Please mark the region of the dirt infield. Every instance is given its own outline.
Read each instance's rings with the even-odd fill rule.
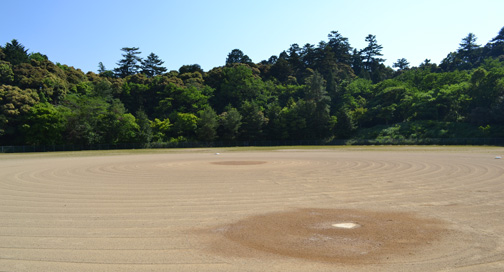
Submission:
[[[200,150],[85,152],[33,154],[0,154],[0,271],[504,271],[504,160],[496,158],[504,154],[504,148],[485,147],[349,147],[347,148],[255,150],[229,149],[204,149]]]
[[[209,230],[222,237],[213,244],[211,250],[224,256],[232,255],[249,257],[253,254],[250,250],[303,259],[310,261],[318,261],[339,264],[358,264],[378,262],[382,259],[392,255],[404,255],[429,245],[440,238],[446,230],[443,227],[443,223],[439,221],[421,219],[405,213],[379,212],[368,212],[357,210],[318,209],[300,209],[292,211],[271,213],[264,215],[252,216],[233,224],[216,227]],[[337,227],[347,225],[351,227]]]

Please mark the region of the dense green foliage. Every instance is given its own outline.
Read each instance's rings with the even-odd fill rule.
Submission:
[[[438,65],[427,60],[413,68],[404,57],[393,64],[395,70],[384,65],[382,48],[374,34],[364,38],[368,45],[362,49],[352,48],[347,39],[336,31],[329,33],[328,40],[315,45],[308,44],[301,46],[294,44],[277,56],[255,63],[239,49],[232,50],[225,60],[225,65],[204,72],[199,65],[184,65],[177,71],[167,71],[159,57],[153,53],[143,60],[137,47],[125,47],[121,49],[124,53],[114,69],[108,71],[100,62],[98,74],[51,62],[46,56],[40,53],[30,53],[16,39],[0,47],[0,145],[45,145],[74,144],[78,145],[193,141],[278,140],[326,140],[342,138],[383,138],[404,139],[472,137],[504,137],[504,27],[496,37],[483,46],[477,44],[477,37],[472,32],[462,39],[458,49],[450,54]]]

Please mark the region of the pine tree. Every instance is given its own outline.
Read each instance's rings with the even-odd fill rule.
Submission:
[[[376,36],[374,35],[369,34],[365,39],[366,42],[368,42],[368,46],[366,48],[362,49],[360,53],[363,57],[365,66],[368,71],[370,71],[373,63],[383,63],[385,60],[377,57],[384,55],[380,52],[383,48],[383,46],[378,44],[376,38]]]
[[[116,76],[123,78],[130,75],[137,74],[139,69],[140,69],[140,65],[137,63],[141,63],[142,59],[136,55],[141,54],[138,47],[123,47],[125,48],[120,49],[126,53],[121,56],[125,57],[116,64],[120,66],[114,69]]]
[[[13,65],[17,65],[17,64],[29,62],[29,60],[28,49],[27,49],[15,39],[14,39],[9,43],[7,43],[3,49],[3,53],[5,56],[5,61],[9,62]]]
[[[409,62],[404,58],[400,58],[402,59],[398,59],[393,65],[394,68],[398,68],[400,70],[404,70],[409,68]]]
[[[151,77],[165,73],[167,70],[167,68],[160,66],[164,63],[156,54],[152,53],[146,58],[148,59],[141,61],[142,65],[141,68],[141,72],[147,76],[147,77]]]
[[[478,55],[478,50],[480,47],[480,45],[476,44],[477,37],[472,33],[469,33],[462,41],[459,45],[458,53],[461,57],[462,61],[466,63],[473,64],[477,61]]]

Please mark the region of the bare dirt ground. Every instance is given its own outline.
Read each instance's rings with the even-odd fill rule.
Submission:
[[[31,154],[0,154],[0,271],[282,271],[504,271],[504,160],[495,157],[504,155],[504,148],[492,147],[346,147],[344,148],[256,150],[228,149],[209,149],[193,150],[82,152]]]

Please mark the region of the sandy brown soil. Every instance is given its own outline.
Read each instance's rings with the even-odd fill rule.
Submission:
[[[238,222],[209,229],[222,238],[212,244],[211,251],[226,256],[233,255],[247,257],[254,256],[254,251],[269,253],[275,255],[298,258],[308,261],[317,261],[338,264],[370,264],[381,261],[392,255],[408,255],[422,247],[430,247],[433,242],[441,238],[447,231],[442,221],[421,219],[406,213],[388,212],[369,212],[358,210],[321,209],[299,209],[291,211],[272,213],[249,217]],[[340,224],[352,224],[353,228],[340,228]]]
[[[354,147],[331,149],[289,149],[272,151],[189,150],[178,152],[128,153],[118,152],[90,152],[31,154],[0,154],[0,271],[504,271],[504,160],[495,157],[504,155],[504,148],[436,147]],[[337,223],[355,223],[358,227],[351,229],[336,228]]]

